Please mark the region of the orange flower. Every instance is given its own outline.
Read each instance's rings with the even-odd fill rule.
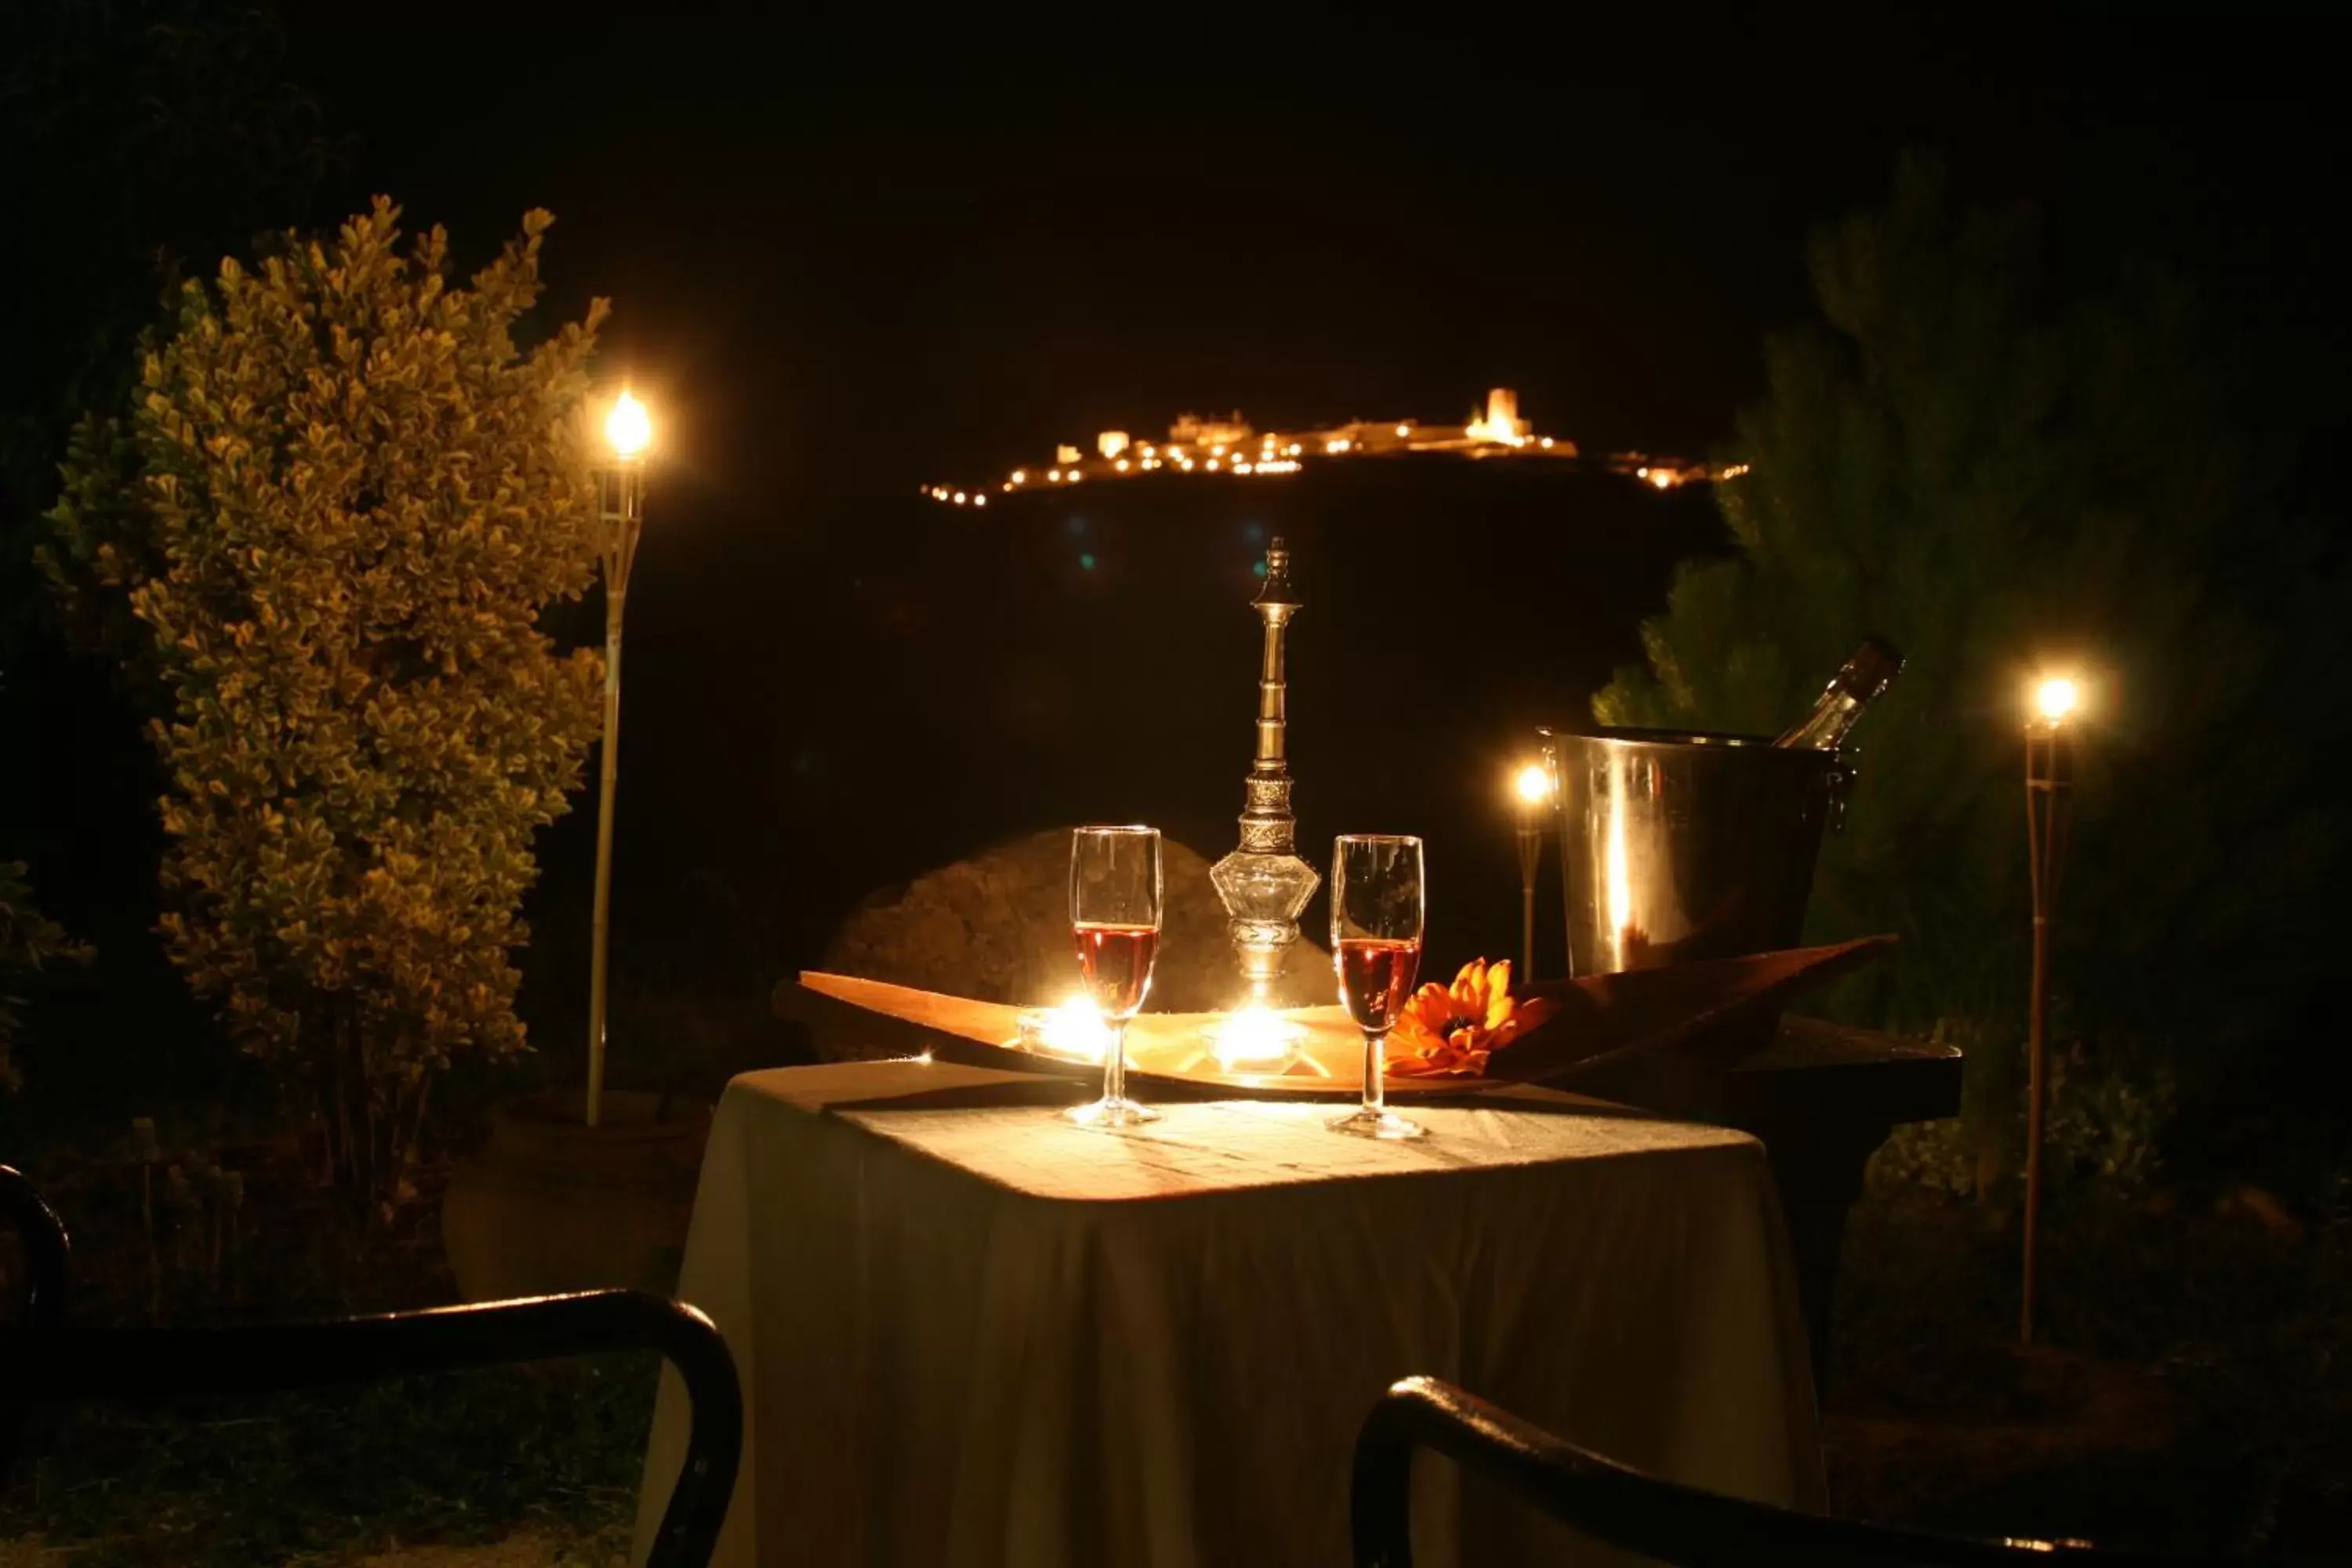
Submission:
[[[1450,987],[1430,982],[1414,994],[1387,1037],[1387,1071],[1402,1076],[1480,1076],[1485,1072],[1489,1056],[1549,1016],[1558,1005],[1548,998],[1515,999],[1510,993],[1511,963],[1507,959],[1493,963],[1479,958],[1463,967]]]

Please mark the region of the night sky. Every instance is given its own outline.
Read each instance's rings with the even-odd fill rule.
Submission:
[[[1106,426],[1154,432],[1180,409],[1240,406],[1263,426],[1360,416],[1457,419],[1487,384],[1514,384],[1537,422],[1592,447],[1701,450],[1759,388],[1761,333],[1803,312],[1802,240],[1810,226],[1884,196],[1898,150],[1939,153],[1967,199],[2038,205],[2062,279],[2103,279],[2127,251],[2165,257],[2200,275],[2216,314],[2253,347],[2255,380],[2291,388],[2296,416],[2341,428],[2341,311],[2327,304],[2314,213],[2345,174],[2324,49],[2294,21],[2167,17],[2136,6],[1789,18],[1643,11],[1545,26],[1438,8],[1403,24],[1336,11],[1314,32],[1246,16],[840,32],[803,26],[802,11],[504,5],[426,28],[357,7],[289,7],[295,71],[358,146],[353,195],[387,190],[480,255],[533,203],[554,210],[553,304],[613,294],[612,358],[661,392],[677,460],[714,488],[714,526],[776,526],[785,487],[846,490],[992,473]]]

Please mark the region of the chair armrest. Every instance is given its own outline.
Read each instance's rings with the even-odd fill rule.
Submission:
[[[68,1291],[70,1244],[64,1224],[34,1184],[16,1169],[0,1163],[0,1213],[16,1229],[27,1274],[21,1322],[35,1328],[51,1328],[62,1323]]]
[[[1592,1539],[1678,1568],[1748,1568],[1761,1563],[1805,1563],[1814,1568],[2025,1568],[2026,1564],[2137,1565],[2236,1563],[2242,1560],[2217,1554],[2162,1556],[2032,1540],[1987,1541],[1841,1521],[1664,1481],[1589,1452],[1437,1379],[1413,1376],[1393,1384],[1360,1427],[1353,1462],[1350,1516],[1357,1568],[1410,1568],[1410,1479],[1414,1451],[1428,1447],[1499,1483],[1525,1500]]]

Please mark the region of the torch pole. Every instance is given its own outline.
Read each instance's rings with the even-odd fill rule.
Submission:
[[[613,832],[616,793],[624,619],[628,576],[642,521],[642,469],[637,464],[624,464],[610,475],[616,505],[604,512],[605,540],[602,561],[606,584],[606,649],[594,888],[592,918],[592,965],[585,1109],[586,1126],[599,1127],[605,1064]]]
[[[1535,908],[1541,854],[1541,833],[1528,805],[1521,805],[1516,831],[1521,896],[1521,935],[1518,982],[1522,986],[1533,980]]]
[[[2026,796],[2032,900],[2032,956],[2028,1043],[2028,1121],[2021,1292],[2019,1331],[2021,1344],[2033,1343],[2037,1307],[2040,1225],[2042,1193],[2044,1129],[2048,1093],[2046,1043],[2050,945],[2055,913],[2064,801],[2069,784],[2065,739],[2062,726],[2053,722],[2029,724],[2026,740]]]

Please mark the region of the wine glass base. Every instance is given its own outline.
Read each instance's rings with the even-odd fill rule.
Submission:
[[[1070,1108],[1062,1112],[1063,1118],[1077,1126],[1093,1129],[1112,1129],[1140,1125],[1161,1120],[1160,1112],[1130,1099],[1107,1097],[1085,1104]]]
[[[1387,1140],[1406,1140],[1426,1136],[1426,1129],[1418,1123],[1386,1111],[1374,1111],[1360,1109],[1349,1114],[1328,1121],[1327,1125],[1331,1131],[1356,1136]]]

